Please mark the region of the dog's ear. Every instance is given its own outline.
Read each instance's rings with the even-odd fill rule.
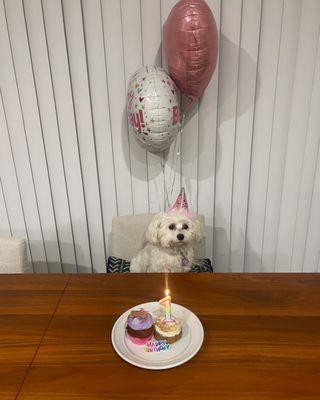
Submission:
[[[203,223],[197,220],[195,222],[194,220],[194,225],[195,239],[197,242],[201,242],[204,238],[204,228]]]
[[[161,213],[159,214],[158,214],[153,218],[148,227],[146,233],[146,240],[152,244],[157,244],[159,241],[159,230],[162,219],[163,214]]]

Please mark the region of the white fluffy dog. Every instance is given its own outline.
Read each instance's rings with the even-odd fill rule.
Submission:
[[[147,243],[143,249],[132,259],[130,268],[131,272],[186,272],[191,268],[194,258],[194,251],[192,245],[193,242],[199,242],[204,238],[203,225],[201,222],[189,217],[185,212],[169,212],[167,213],[161,213],[156,215],[148,226],[146,234]]]

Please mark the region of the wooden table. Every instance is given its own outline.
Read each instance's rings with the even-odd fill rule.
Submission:
[[[112,325],[121,313],[139,303],[157,300],[163,295],[164,278],[162,274],[121,274],[113,275],[0,275],[0,399],[38,400],[73,399],[138,399],[175,399],[260,400],[273,399],[320,399],[320,274],[169,274],[169,285],[175,302],[189,308],[199,316],[205,328],[205,340],[200,352],[189,362],[172,370],[156,371],[139,369],[126,363],[114,352],[110,340]]]

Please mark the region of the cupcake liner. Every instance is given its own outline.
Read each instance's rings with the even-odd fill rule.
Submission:
[[[142,338],[133,337],[128,334],[128,336],[131,342],[137,345],[144,345],[149,341],[150,341],[152,337],[152,333],[149,337],[145,338],[140,339]]]
[[[182,335],[182,331],[180,331],[180,333],[174,336],[168,337],[162,335],[156,331],[154,331],[154,336],[156,340],[167,340],[165,341],[169,344],[172,344],[181,339]]]

